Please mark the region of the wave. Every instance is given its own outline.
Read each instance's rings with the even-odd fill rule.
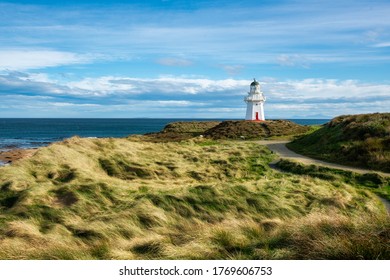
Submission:
[[[2,151],[6,151],[16,149],[24,149],[37,148],[41,147],[46,146],[54,142],[63,140],[64,139],[54,138],[44,138],[40,139],[34,138],[0,138],[0,150]]]

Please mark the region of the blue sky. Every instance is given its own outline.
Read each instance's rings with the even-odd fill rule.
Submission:
[[[69,1],[20,1],[0,2],[0,117],[111,117],[132,118],[136,117],[219,118],[244,118],[246,105],[243,100],[253,77],[258,79],[267,98],[265,109],[267,118],[330,118],[338,115],[389,111],[390,105],[390,1],[320,1],[248,1],[183,1],[179,0],[147,1],[93,1],[89,0]]]

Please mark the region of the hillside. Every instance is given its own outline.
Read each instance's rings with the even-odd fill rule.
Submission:
[[[211,138],[216,139],[263,139],[278,136],[287,136],[305,133],[311,129],[307,126],[302,126],[290,121],[284,120],[269,120],[264,122],[240,121],[225,121],[205,131],[204,135]]]
[[[299,135],[308,132],[311,128],[308,126],[303,126],[287,120],[271,120],[264,122],[240,121],[225,121],[221,122],[213,121],[202,121],[180,122],[169,123],[161,132],[147,134],[145,140],[157,142],[170,141],[179,141],[189,139],[201,135],[208,138],[217,139],[232,139],[249,140],[262,139],[281,136],[286,136]]]
[[[203,134],[209,129],[222,123],[218,121],[190,121],[186,122],[182,121],[183,122],[173,122],[166,125],[162,131],[155,133],[149,133],[145,135],[144,140],[146,141],[161,142],[180,141],[192,138]]]
[[[310,134],[304,136],[288,144],[289,148],[297,152],[316,158],[352,166],[363,167],[386,172],[390,172],[390,113],[374,114],[349,115],[336,117],[320,129]]]
[[[275,156],[265,147],[249,141],[222,141],[203,139],[164,143],[145,142],[143,137],[132,137],[121,139],[86,139],[74,137],[65,141],[41,148],[31,157],[0,168],[0,259],[379,259],[390,259],[390,222],[383,206],[372,193],[351,183],[310,176],[303,176],[279,172],[269,168],[268,164]]]

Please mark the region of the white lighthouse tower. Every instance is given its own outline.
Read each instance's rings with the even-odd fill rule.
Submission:
[[[260,121],[264,121],[265,119],[264,110],[263,105],[266,100],[265,96],[263,94],[260,89],[260,84],[254,78],[254,80],[250,85],[250,92],[248,92],[248,96],[246,96],[244,100],[247,104],[246,116],[245,120]]]

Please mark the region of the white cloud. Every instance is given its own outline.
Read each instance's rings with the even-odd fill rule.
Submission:
[[[286,54],[282,54],[277,57],[277,61],[280,65],[285,66],[297,66],[305,68],[308,68],[309,66],[309,60],[306,56],[297,54],[292,54],[290,55]]]
[[[232,113],[237,112],[244,113],[244,108],[232,108],[220,107],[218,108],[209,108],[205,109],[205,111],[210,112],[227,113]]]
[[[177,66],[182,67],[189,66],[193,64],[192,61],[186,59],[176,58],[162,58],[158,60],[157,59],[157,63],[162,65],[169,66]]]
[[[248,87],[248,80],[241,80],[225,79],[221,80],[201,79],[195,79],[176,77],[164,77],[152,79],[132,78],[124,77],[104,76],[106,77],[92,78],[87,78],[80,81],[72,82],[65,84],[71,89],[81,94],[104,95],[127,94],[143,94],[147,93],[164,94],[187,94],[191,95],[213,93],[228,93],[226,92],[234,93],[236,90],[239,95],[243,87]]]
[[[60,107],[101,107],[101,105],[97,104],[82,103],[82,104],[66,102],[49,102],[45,104],[49,106]]]
[[[379,48],[381,48],[390,47],[390,42],[381,42],[383,43],[378,43],[372,46]]]
[[[243,65],[222,65],[221,67],[231,76],[233,76],[239,74],[244,67]]]
[[[242,117],[245,110],[244,97],[249,88],[250,80],[239,80],[231,79],[215,80],[204,78],[166,77],[145,79],[126,77],[107,76],[95,78],[88,78],[74,82],[62,82],[53,80],[47,75],[13,72],[6,75],[0,75],[0,95],[3,95],[1,107],[3,111],[21,110],[22,108],[58,112],[65,112],[70,111],[77,115],[97,113],[105,113],[116,116],[132,114],[133,117],[151,116],[149,111],[153,111],[153,117],[163,116],[182,117],[221,117],[236,118]],[[364,83],[357,80],[311,79],[280,81],[274,78],[268,78],[260,82],[267,99],[265,106],[266,116],[274,118],[286,118],[318,115],[330,117],[350,113],[386,112],[390,106],[390,85],[385,83]],[[188,106],[194,110],[188,111]]]
[[[48,74],[34,73],[11,72],[5,75],[0,75],[0,87],[2,91],[15,92],[26,91],[30,87],[30,92],[37,91],[43,94],[62,94],[87,98],[92,97],[104,97],[147,95],[148,99],[157,99],[161,95],[180,96],[192,96],[197,95],[205,99],[219,95],[222,99],[227,96],[240,96],[245,95],[249,88],[250,80],[224,79],[216,80],[204,78],[169,77],[151,78],[142,78],[107,76],[92,78],[86,78],[78,81],[64,82],[53,79]],[[315,79],[292,80],[280,81],[274,78],[268,78],[260,82],[262,89],[271,99],[278,100],[326,100],[348,98],[352,101],[382,96],[390,98],[390,85],[385,83],[364,83],[357,80]]]
[[[364,98],[376,97],[378,96],[389,97],[390,88],[390,84],[367,83],[363,83],[356,80],[313,79],[305,79],[303,80],[291,80],[283,82],[272,82],[264,85],[265,90],[269,90],[271,96],[275,94],[278,97],[299,100],[304,100],[318,98],[325,100],[335,98],[348,98],[351,102],[355,100],[360,100]]]
[[[18,71],[30,69],[37,69],[42,68],[59,66],[73,64],[80,64],[90,62],[92,59],[92,57],[88,55],[82,55],[74,53],[49,50],[1,50],[0,48],[0,70],[11,70]]]
[[[193,102],[185,100],[158,100],[156,101],[149,101],[150,105],[152,105],[164,107],[176,107],[176,106],[180,107],[199,106],[203,106],[208,105],[207,103],[197,102]]]

